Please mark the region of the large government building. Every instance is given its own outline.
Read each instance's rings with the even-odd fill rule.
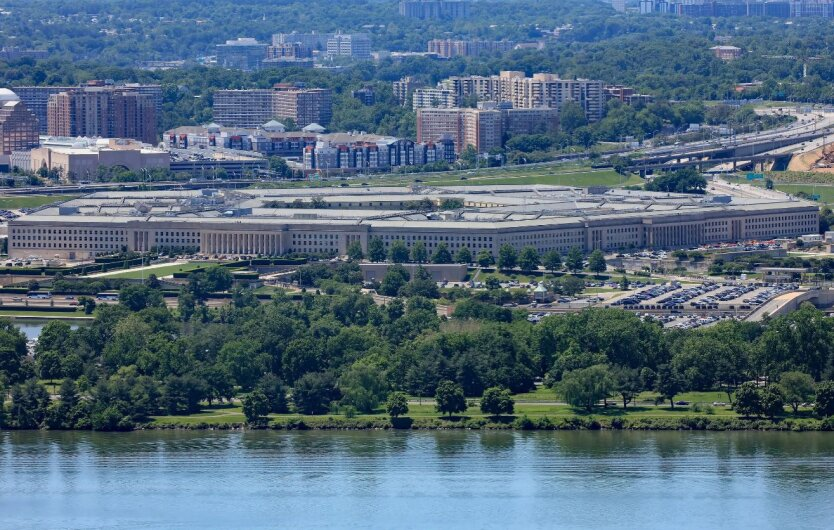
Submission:
[[[409,246],[422,240],[430,253],[442,242],[453,252],[466,246],[475,254],[485,249],[495,255],[505,242],[519,249],[530,244],[542,252],[555,249],[563,253],[576,246],[588,252],[593,249],[672,248],[702,244],[793,237],[819,231],[818,206],[796,199],[745,199],[723,196],[699,196],[636,191],[536,186],[444,187],[380,188],[335,188],[216,191],[101,192],[29,213],[9,223],[9,254],[13,257],[57,257],[73,260],[124,250],[141,251],[169,247],[192,249],[208,255],[281,255],[291,253],[344,254],[349,244],[358,240],[365,250],[371,238],[379,236],[386,246],[399,239]]]

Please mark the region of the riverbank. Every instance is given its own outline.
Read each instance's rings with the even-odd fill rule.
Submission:
[[[690,416],[671,418],[643,417],[631,418],[611,418],[588,416],[551,417],[547,416],[533,417],[522,415],[517,416],[463,418],[416,418],[404,417],[393,419],[378,417],[343,418],[332,416],[312,416],[281,418],[256,427],[248,426],[243,422],[214,423],[202,422],[167,422],[158,419],[137,429],[156,430],[180,429],[185,430],[238,430],[249,429],[272,430],[525,430],[615,430],[638,431],[780,431],[784,432],[825,431],[834,431],[834,418],[819,419],[809,418],[762,419],[731,417]]]

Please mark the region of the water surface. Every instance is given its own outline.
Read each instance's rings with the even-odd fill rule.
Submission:
[[[123,433],[0,432],[0,528],[442,528],[831,528],[834,506],[834,433],[537,432],[163,432]]]

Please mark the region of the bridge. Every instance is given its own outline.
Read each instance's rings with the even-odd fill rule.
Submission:
[[[770,151],[792,146],[797,146],[805,142],[815,140],[831,133],[827,128],[795,135],[770,137],[763,140],[736,144],[696,149],[684,149],[652,154],[633,159],[627,169],[643,174],[647,171],[677,169],[684,167],[696,167],[701,168],[706,165],[718,163],[741,162],[762,162],[788,158],[792,156],[791,152],[770,153]]]

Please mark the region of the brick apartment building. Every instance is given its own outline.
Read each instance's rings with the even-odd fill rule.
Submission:
[[[152,96],[140,93],[134,90],[103,86],[70,89],[50,96],[47,105],[47,133],[54,136],[75,136],[134,139],[147,143],[157,143],[157,123],[156,102]]]

